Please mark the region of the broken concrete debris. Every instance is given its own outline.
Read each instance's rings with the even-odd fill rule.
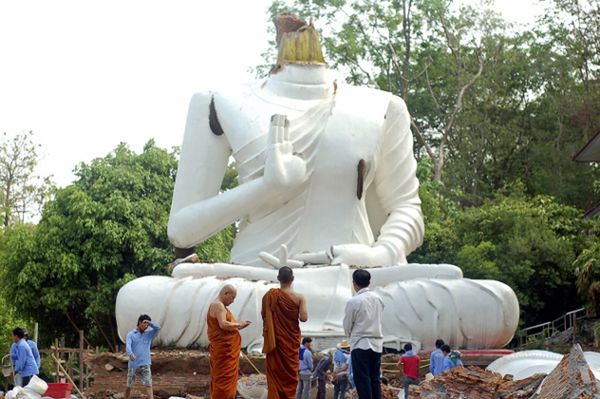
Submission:
[[[600,384],[596,379],[585,358],[582,350],[579,345],[574,345],[568,355],[565,355],[558,365],[548,376],[543,383],[539,394],[534,396],[532,399],[561,399],[565,398],[574,399],[600,399]]]
[[[547,376],[543,374],[536,374],[525,379],[513,380],[511,375],[502,376],[497,373],[475,367],[458,367],[447,371],[430,380],[421,382],[419,386],[410,388],[410,398],[440,399],[581,399],[600,399],[600,387],[589,366],[579,345],[575,345],[569,354],[565,355],[557,367]]]
[[[442,399],[459,398],[467,399],[530,398],[544,379],[545,375],[537,374],[524,380],[514,381],[511,376],[503,376],[477,367],[457,367],[437,376],[431,380],[422,382],[418,387],[410,387],[410,398]]]

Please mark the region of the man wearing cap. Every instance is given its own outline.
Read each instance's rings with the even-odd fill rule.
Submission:
[[[333,357],[334,368],[333,371],[334,395],[334,399],[345,399],[348,386],[348,365],[349,355],[348,353],[350,345],[348,340],[344,340],[337,344],[337,349]]]
[[[313,374],[313,379],[317,379],[317,394],[315,399],[326,399],[326,383],[328,375],[331,370],[333,353],[324,353],[322,357],[317,365]]]

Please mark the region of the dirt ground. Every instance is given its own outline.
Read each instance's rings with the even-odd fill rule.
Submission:
[[[184,397],[188,395],[208,397],[208,392],[210,380],[210,364],[207,352],[196,350],[152,350],[152,373],[155,396],[161,399],[176,396]],[[127,371],[127,357],[125,353],[99,353],[87,357],[86,362],[94,374],[94,384],[85,392],[87,396],[96,399],[121,399],[126,385]],[[261,356],[243,357],[240,361],[240,371],[242,376],[256,374],[256,368],[263,374],[265,370],[265,359]],[[384,387],[384,399],[391,399],[397,396],[394,389],[399,387],[401,378],[398,373],[384,372],[384,376],[389,380],[390,387]],[[383,363],[397,363],[397,355],[384,355]],[[142,391],[134,388],[134,396],[139,397],[145,397]],[[386,366],[385,369],[395,369],[390,366]],[[317,355],[314,362],[318,361]]]

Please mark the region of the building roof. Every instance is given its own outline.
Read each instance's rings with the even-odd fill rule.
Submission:
[[[600,162],[600,129],[588,142],[585,146],[578,151],[573,157],[573,160],[580,162]]]

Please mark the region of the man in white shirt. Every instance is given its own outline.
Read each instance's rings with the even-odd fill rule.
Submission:
[[[384,305],[381,296],[369,290],[371,276],[369,272],[363,269],[359,269],[353,272],[353,283],[356,295],[349,300],[346,305],[344,321],[343,323],[345,332],[350,338],[352,372],[359,399],[381,399],[381,383],[380,379],[381,357],[383,349],[382,314]]]

